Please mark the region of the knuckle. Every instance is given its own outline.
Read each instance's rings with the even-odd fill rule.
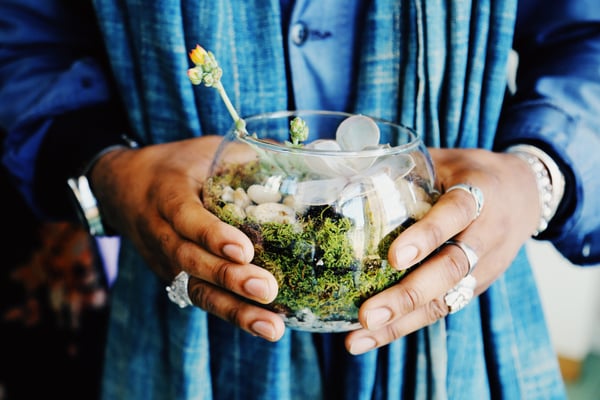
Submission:
[[[421,303],[422,299],[422,295],[419,290],[409,287],[405,287],[401,292],[399,297],[400,303],[400,307],[403,314],[408,314],[406,313],[413,312]]]
[[[476,211],[475,208],[476,205],[471,197],[471,195],[461,190],[454,190],[454,195],[448,199],[449,205],[454,208],[455,212],[449,214],[452,218],[454,223],[457,225],[466,225],[472,221]]]
[[[465,256],[460,249],[456,249],[456,250],[447,254],[442,258],[444,265],[444,270],[447,275],[449,283],[453,284],[460,281],[467,273],[469,268],[468,261]]]
[[[475,208],[475,204],[471,198],[467,199],[469,201],[465,201],[461,198],[453,199],[453,205],[456,210],[456,225],[464,225],[472,221],[476,212]],[[466,196],[471,196],[469,195],[465,193]]]
[[[387,332],[387,336],[388,342],[391,342],[399,339],[407,334],[405,327],[401,324],[392,324],[388,327]]]
[[[175,249],[175,259],[181,267],[185,266],[187,270],[194,271],[198,269],[199,265],[197,258],[193,256],[194,249],[192,244],[188,242],[184,242]]]
[[[218,231],[218,226],[220,222],[218,219],[207,219],[203,225],[198,227],[198,231],[197,233],[199,241],[205,245],[209,245],[210,241],[216,239],[216,234],[219,230]]]
[[[223,297],[223,294],[220,290],[209,283],[201,281],[190,286],[189,292],[190,298],[195,305],[209,313],[225,320],[237,326],[241,326],[241,318],[243,314],[242,307],[236,304]]]
[[[173,255],[172,251],[173,239],[171,235],[169,233],[165,232],[160,232],[156,238],[156,240],[158,247],[163,254],[168,255]],[[175,249],[175,254],[177,251],[177,249]]]
[[[171,219],[174,225],[177,226],[183,225],[187,221],[189,214],[189,212],[185,209],[187,208],[180,203],[177,203],[173,208],[171,215]]]
[[[182,212],[181,207],[183,203],[180,196],[178,191],[172,189],[171,185],[170,184],[159,187],[158,193],[160,193],[158,201],[164,205],[164,210],[168,210],[169,215],[173,218]]]
[[[185,221],[186,217],[186,212],[181,199],[179,195],[171,191],[167,191],[168,195],[163,196],[158,200],[160,205],[159,210],[160,215],[164,218],[171,221],[172,223],[177,224],[181,221]]]
[[[218,302],[215,299],[215,295],[214,291],[211,287],[204,283],[198,283],[189,289],[190,298],[194,304],[208,312],[212,314],[217,314],[217,306]]]
[[[243,314],[240,307],[231,307],[226,310],[226,311],[223,316],[223,318],[224,318],[231,323],[235,324],[237,326],[241,326],[241,315]]]
[[[449,310],[444,300],[440,298],[436,298],[429,303],[426,308],[426,318],[428,319],[428,323],[432,323],[448,315]]]
[[[439,224],[430,223],[430,222],[423,221],[422,223],[424,224],[423,229],[428,234],[424,236],[427,244],[427,248],[434,249],[438,247],[440,243],[443,243],[446,239],[445,234],[442,228]]]
[[[227,262],[223,262],[216,266],[213,272],[213,280],[215,284],[221,287],[226,288],[233,288],[233,285],[235,277],[233,266],[232,264]]]

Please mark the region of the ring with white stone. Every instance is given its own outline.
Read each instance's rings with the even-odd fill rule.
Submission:
[[[468,263],[468,271],[466,275],[471,274],[475,268],[478,262],[478,257],[475,251],[468,245],[462,241],[451,239],[445,242],[446,245],[454,245],[460,248],[465,255],[467,259]]]
[[[476,207],[476,211],[475,216],[472,218],[475,219],[480,215],[484,205],[484,198],[483,193],[478,187],[463,183],[459,183],[452,186],[447,189],[444,193],[447,193],[453,190],[463,190],[471,195],[475,203]]]
[[[170,285],[166,287],[167,293],[170,300],[181,308],[193,305],[193,304],[189,296],[188,289],[189,274],[182,270],[174,279]]]
[[[472,299],[474,295],[474,290],[476,286],[476,279],[471,275],[467,275],[455,287],[448,291],[444,297],[444,300],[448,308],[449,314],[452,314],[457,312],[464,308]]]

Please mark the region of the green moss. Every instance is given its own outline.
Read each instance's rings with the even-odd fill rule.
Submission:
[[[365,299],[397,282],[404,274],[391,269],[379,256],[358,260],[354,257],[352,245],[347,235],[352,226],[351,221],[346,218],[335,219],[327,217],[323,219],[313,217],[304,220],[304,230],[299,231],[297,227],[291,224],[266,223],[259,226],[261,240],[255,246],[255,258],[254,263],[267,269],[275,276],[280,288],[278,296],[273,304],[275,310],[281,312],[292,312],[307,309],[323,320],[356,320],[359,306]]]
[[[324,264],[332,267],[338,269],[350,266],[354,262],[352,246],[347,236],[347,234],[351,227],[351,223],[349,219],[343,218],[336,221],[330,218],[325,218],[322,222],[320,228],[315,230],[315,236],[316,240],[323,252],[322,260]]]
[[[219,200],[225,186],[246,188],[256,181],[256,174],[260,174],[257,162],[252,165],[228,167],[226,174],[213,177],[207,181],[204,193],[206,206],[221,219],[239,228],[250,237],[255,247],[255,256],[253,263],[266,269],[273,274],[279,285],[279,294],[271,306],[276,311],[290,314],[307,309],[323,321],[336,320],[356,321],[359,307],[366,299],[398,282],[406,274],[392,269],[386,261],[387,251],[394,238],[407,227],[400,226],[378,241],[371,254],[357,260],[349,234],[353,228],[351,220],[339,214],[330,206],[311,207],[302,215],[297,216],[297,223],[257,223],[248,219],[241,219],[232,211],[232,207]]]

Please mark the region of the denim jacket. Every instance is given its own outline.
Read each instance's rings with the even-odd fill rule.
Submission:
[[[253,337],[198,309],[178,309],[166,299],[163,285],[147,267],[128,241],[123,242],[119,273],[113,292],[104,382],[104,397],[135,399],[192,398],[243,399],[332,398],[365,399],[419,398],[446,399],[474,398],[541,399],[564,398],[564,392],[530,268],[523,253],[487,291],[461,311],[392,344],[360,356],[350,356],[343,348],[343,335],[288,331],[280,342],[270,343]],[[568,163],[577,186],[575,208],[565,215],[566,222],[551,233],[557,244],[585,263],[598,258],[598,205],[589,200],[600,189],[582,185],[598,163],[590,150],[599,140],[589,115],[600,97],[590,71],[600,56],[581,53],[581,63],[573,66],[578,76],[591,82],[577,97],[566,81],[551,81],[556,74],[523,78],[531,96],[514,100],[514,110],[502,116],[506,59],[512,44],[517,9],[515,0],[460,2],[374,0],[370,4],[363,33],[364,44],[358,64],[355,101],[351,110],[404,123],[423,133],[429,146],[500,148],[516,140],[539,142]],[[289,106],[278,1],[131,1],[96,0],[94,4],[107,44],[112,69],[135,135],[146,143],[159,143],[226,131],[231,122],[215,92],[194,90],[187,78],[187,51],[199,42],[217,54],[226,73],[222,79],[237,109],[245,115]],[[69,65],[51,65],[60,72],[47,81],[32,79],[36,67],[28,63],[23,71],[11,67],[19,41],[18,28],[1,33],[13,41],[2,49],[1,121],[8,133],[5,162],[32,200],[33,163],[50,117],[87,105],[92,106],[110,101],[110,84],[102,65],[88,58],[76,58]],[[569,56],[568,36],[554,37],[562,26],[555,26],[543,34],[516,31],[524,41],[516,43],[525,51],[538,48],[536,41],[550,40]],[[584,14],[564,2],[572,14],[565,14],[565,27],[573,20],[588,19],[577,32],[598,47],[598,15]],[[48,36],[48,29],[35,25],[30,34],[41,43],[63,43],[80,39],[67,35]],[[46,2],[42,12],[58,13],[63,2]],[[10,12],[30,4],[26,1],[4,2]],[[25,93],[19,104],[8,104],[8,97],[21,90]],[[538,9],[541,19],[554,20],[547,9]],[[29,60],[45,60],[48,54],[28,54]],[[531,128],[536,120],[544,129]]]

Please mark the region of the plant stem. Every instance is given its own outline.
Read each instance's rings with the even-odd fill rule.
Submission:
[[[229,113],[234,121],[236,128],[240,129],[244,129],[245,125],[242,120],[239,116],[228,96],[221,82],[219,80],[214,86],[217,90],[221,97]]]

